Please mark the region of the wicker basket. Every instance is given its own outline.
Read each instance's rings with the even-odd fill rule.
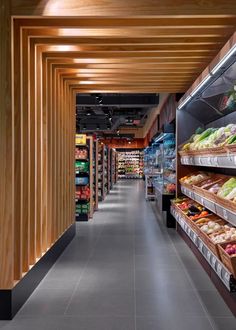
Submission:
[[[230,244],[236,244],[236,241],[230,241],[232,242],[222,243],[218,245],[220,256],[220,258],[222,262],[225,266],[233,275],[236,279],[236,256],[231,256],[224,250],[227,245]]]

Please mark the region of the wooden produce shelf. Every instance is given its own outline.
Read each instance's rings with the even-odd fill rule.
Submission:
[[[175,207],[171,206],[171,213],[176,220],[177,222],[186,234],[191,240],[208,263],[228,290],[228,291],[232,292],[236,292],[236,281],[232,274],[222,263],[219,259],[209,248],[202,240],[198,235],[189,225],[186,221],[184,217]]]
[[[211,211],[227,221],[233,225],[236,226],[236,212],[235,212],[228,208],[215,202],[215,201],[210,200],[205,197],[198,194],[192,190],[183,186],[181,186],[181,190],[183,194],[196,201]]]

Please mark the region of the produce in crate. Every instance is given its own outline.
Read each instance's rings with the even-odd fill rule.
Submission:
[[[220,198],[225,198],[227,199],[236,201],[236,178],[230,178],[229,180],[225,182],[221,188],[219,190],[217,194],[217,196],[222,197]]]
[[[187,176],[184,177],[180,179],[180,183],[183,183],[191,185],[196,184],[202,180],[206,179],[207,177],[208,179],[208,174],[203,172],[201,172],[199,173]]]
[[[195,134],[191,137],[189,141],[183,145],[182,150],[197,150],[220,147],[226,144],[229,144],[236,143],[236,124],[230,124],[225,127],[217,128],[209,128],[204,131],[200,134]]]
[[[210,234],[217,232],[224,227],[218,223],[214,221],[209,221],[209,222],[201,226],[200,229],[205,233],[209,235]]]
[[[224,225],[222,229],[217,233],[211,234],[210,237],[212,241],[216,244],[227,242],[231,241],[236,239],[236,228],[232,227],[228,225]]]
[[[227,244],[227,246],[225,248],[226,253],[227,253],[232,256],[236,256],[236,244]]]

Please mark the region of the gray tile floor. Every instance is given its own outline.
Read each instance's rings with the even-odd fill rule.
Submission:
[[[118,183],[111,193],[107,196],[106,201],[100,204],[100,209],[89,223],[77,223],[78,234],[72,242],[12,322],[0,322],[0,329],[9,330],[116,330],[201,330],[223,329],[236,330],[236,321],[200,265],[186,245],[173,229],[167,230],[161,223],[157,221],[150,203],[145,201],[144,197],[143,182],[125,181]]]

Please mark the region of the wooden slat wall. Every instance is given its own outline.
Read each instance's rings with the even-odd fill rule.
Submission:
[[[1,134],[0,145],[1,158],[0,167],[1,171],[0,210],[0,289],[11,288],[17,283],[74,221],[74,155],[75,133],[75,95],[56,68],[51,65],[38,46],[32,43],[25,30],[19,26],[17,20],[13,22],[14,26],[13,44],[14,48],[12,80],[13,84],[13,113],[11,112],[10,45],[10,16],[5,20],[5,12],[8,8],[1,7],[1,27],[0,31],[1,55],[1,62],[0,66],[1,78],[0,99],[1,103],[0,116],[0,129]]]

